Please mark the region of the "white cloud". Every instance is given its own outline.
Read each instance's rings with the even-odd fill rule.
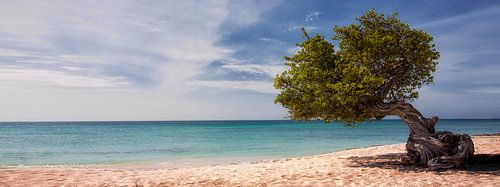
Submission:
[[[500,7],[496,6],[477,10],[463,14],[457,15],[444,19],[430,22],[417,26],[434,36],[436,45],[441,55],[435,77],[435,84],[428,88],[422,89],[419,100],[417,102],[422,111],[430,115],[438,115],[444,118],[497,118],[499,109],[497,96],[500,92],[497,85],[500,74],[496,60],[499,54],[498,50],[494,50],[498,42],[496,37],[499,28],[495,21],[500,15],[499,13]]]
[[[237,107],[216,105],[207,101],[214,100],[217,96],[204,100],[191,96],[206,87],[208,82],[192,83],[194,78],[202,72],[208,64],[218,59],[227,59],[233,54],[233,49],[217,46],[221,36],[219,29],[222,24],[228,23],[243,27],[257,22],[260,18],[261,12],[273,6],[260,7],[267,2],[255,3],[249,0],[241,4],[224,1],[209,2],[187,1],[122,1],[118,3],[111,1],[12,1],[3,3],[0,7],[0,93],[0,101],[3,105],[1,120],[94,120],[203,119],[212,119],[219,115],[229,118],[245,118],[245,115],[230,112],[239,111]],[[272,90],[272,84],[260,82],[242,83],[252,90],[259,90],[266,93]],[[239,98],[245,104],[255,106],[255,101]],[[240,89],[235,83],[226,82],[229,89]],[[253,67],[267,73],[273,72],[272,68]],[[216,113],[220,110],[228,112],[222,115]],[[243,68],[237,65],[231,68]],[[206,112],[209,107],[212,112]],[[149,81],[155,84],[144,83]]]
[[[233,27],[238,27],[250,25],[258,21],[263,13],[275,7],[280,1],[272,0],[261,1],[255,0],[240,0],[238,1],[230,1],[227,5],[229,12],[226,21],[231,23]]]
[[[320,15],[324,15],[324,13],[319,11],[311,11],[310,13],[306,15],[305,20],[307,22],[315,21],[318,20]]]
[[[263,37],[259,39],[262,41],[267,42],[279,45],[283,45],[287,43],[276,39],[264,37]]]
[[[21,51],[10,49],[0,48],[0,56],[6,56],[13,57],[26,56],[27,54]]]
[[[26,81],[30,82],[34,82],[43,85],[62,87],[72,87],[76,88],[80,87],[93,88],[116,88],[130,85],[124,81],[123,77],[97,77],[81,76],[59,71],[52,71],[31,69],[19,68],[14,68],[10,67],[0,66],[0,84],[7,85],[14,83],[18,84]]]
[[[284,71],[286,67],[282,65],[262,64],[225,64],[221,67],[228,69],[232,69],[231,70],[240,72],[257,73],[263,73],[269,75],[270,77],[274,77],[278,74]]]
[[[484,87],[482,88],[477,88],[469,90],[466,92],[472,93],[489,94],[500,94],[500,88],[498,87]]]
[[[500,77],[500,74],[496,68],[492,68],[495,60],[486,58],[486,56],[494,57],[500,55],[499,51],[494,49],[498,40],[490,35],[498,33],[499,29],[493,18],[500,16],[499,12],[500,6],[494,6],[451,17],[444,19],[431,22],[417,26],[425,30],[430,33],[438,33],[434,36],[436,45],[441,54],[435,78],[437,85],[444,84],[456,84],[460,82],[463,84],[480,86],[479,82],[492,82],[496,77]]]
[[[276,94],[277,92],[275,88],[274,90],[273,84],[272,82],[254,81],[191,81],[190,84],[204,86],[217,88],[224,89],[234,89],[245,90],[249,90],[262,93],[271,94]]]
[[[134,76],[148,77],[159,83],[166,83],[179,82],[190,77],[182,77],[167,75],[174,74],[172,67],[190,69],[175,69],[191,76],[213,60],[227,56],[232,51],[214,45],[219,38],[216,34],[219,26],[225,21],[229,11],[225,1],[202,3],[190,1],[176,2],[172,1],[155,3],[149,2],[125,1],[118,4],[114,2],[71,2],[39,1],[25,2],[6,2],[0,8],[0,33],[10,37],[0,38],[0,57],[19,57],[14,60],[4,58],[0,63],[7,64],[15,63],[28,69],[44,71],[59,70],[67,70],[64,74],[70,74],[78,70],[78,77],[89,76],[89,79],[81,79],[81,81],[123,74],[124,80],[134,85]],[[122,72],[112,68],[128,69],[129,72]],[[76,81],[82,84],[74,86],[92,85]],[[168,87],[169,85],[161,85],[158,87]],[[50,78],[47,76],[42,76],[38,78]]]
[[[248,90],[260,93],[271,94],[276,94],[277,90],[273,86],[273,82],[269,80],[263,81],[256,81],[240,80],[236,81],[232,80],[196,80],[194,81],[190,81],[189,84],[194,85],[209,87],[228,90],[234,89],[241,90]],[[284,71],[286,67],[282,65],[278,65],[277,61],[274,59],[268,59],[265,64],[251,64],[240,61],[232,58],[230,63],[225,63],[220,67],[226,69],[236,72],[242,72],[254,74],[264,74],[270,77],[274,78],[278,74]]]
[[[287,30],[290,31],[295,31],[299,30],[303,27],[306,31],[316,30],[320,30],[321,29],[320,27],[310,26],[291,26],[290,28],[289,26]]]
[[[462,25],[465,23],[472,23],[479,17],[487,17],[491,15],[491,14],[495,14],[499,12],[500,6],[492,6],[484,9],[480,9],[466,14],[460,15],[455,16],[443,19],[430,22],[419,25],[416,26],[425,30],[430,29],[437,27],[443,27],[443,25],[447,25],[454,24]]]

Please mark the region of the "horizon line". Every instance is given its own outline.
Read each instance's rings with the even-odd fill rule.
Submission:
[[[315,120],[303,120],[281,119],[197,119],[189,120],[184,119],[180,120],[29,120],[23,121],[25,120],[11,121],[0,121],[0,123],[32,123],[39,122],[43,123],[74,122],[204,122],[215,121],[213,122],[222,121],[288,121],[301,122],[324,121],[319,119]],[[438,120],[500,120],[500,118],[441,118]],[[398,118],[388,118],[390,119],[372,120],[371,122],[379,121],[383,121],[390,120],[388,121],[397,120],[402,121]],[[370,122],[370,120],[366,120],[362,122]],[[334,122],[340,122],[338,121],[331,121]]]

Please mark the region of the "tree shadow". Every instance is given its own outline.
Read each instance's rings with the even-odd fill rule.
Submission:
[[[432,171],[427,168],[417,167],[419,166],[412,165],[404,161],[407,157],[405,153],[391,153],[389,154],[377,155],[373,156],[359,157],[351,157],[347,158],[349,168],[350,167],[364,167],[373,168],[392,169],[404,172],[427,172]],[[472,174],[489,174],[493,175],[500,176],[500,154],[476,154],[469,162],[467,167],[459,169],[444,170],[436,173],[441,174],[451,174],[457,172],[462,172]]]

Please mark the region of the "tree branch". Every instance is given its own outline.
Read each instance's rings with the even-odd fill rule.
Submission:
[[[435,128],[434,127],[437,122],[438,118],[435,116],[431,118],[426,118],[415,108],[411,104],[402,102],[389,102],[391,103],[378,102],[374,107],[374,111],[377,118],[388,116],[397,116],[401,118],[410,128],[411,132],[410,131],[410,136],[414,135],[423,136],[427,136],[435,132]]]

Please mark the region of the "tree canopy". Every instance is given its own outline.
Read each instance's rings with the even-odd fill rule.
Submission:
[[[418,98],[418,89],[425,85],[433,82],[432,72],[435,72],[439,53],[435,48],[432,37],[427,33],[421,30],[412,28],[407,24],[400,21],[395,12],[387,16],[379,14],[374,10],[370,10],[365,14],[357,18],[358,23],[340,27],[334,26],[333,42],[326,39],[323,35],[317,34],[312,37],[303,29],[306,40],[296,45],[301,49],[295,54],[285,58],[288,69],[275,78],[274,87],[280,91],[275,101],[287,108],[292,119],[301,120],[322,119],[327,122],[335,120],[350,124],[370,119],[380,119],[384,116],[377,112],[376,105],[383,103],[396,103],[407,102]],[[338,43],[337,49],[333,43]]]

